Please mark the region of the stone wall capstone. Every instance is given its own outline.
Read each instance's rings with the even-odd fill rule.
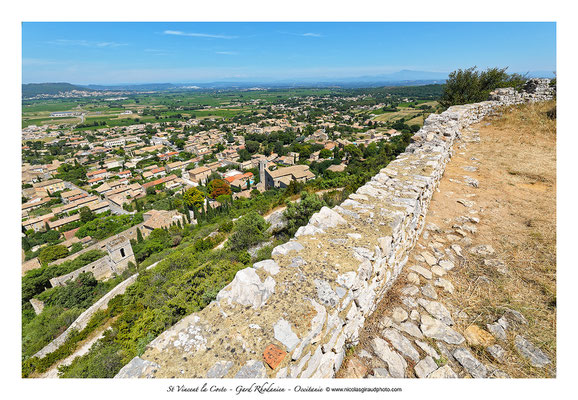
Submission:
[[[152,341],[141,357],[136,357],[119,372],[118,378],[146,377],[151,378],[233,378],[329,378],[334,377],[344,358],[347,347],[355,344],[365,321],[394,282],[407,263],[408,257],[422,230],[430,201],[452,155],[452,146],[463,128],[497,112],[499,107],[530,101],[547,100],[553,95],[548,80],[534,80],[531,92],[518,93],[510,89],[499,89],[492,93],[491,101],[450,107],[443,113],[430,115],[405,151],[340,205],[330,209],[325,207],[311,217],[308,225],[300,228],[293,239],[273,250],[272,260],[262,261],[238,273],[232,282],[219,293],[216,300],[201,311],[186,317]],[[263,353],[272,345],[278,355],[272,369]]]

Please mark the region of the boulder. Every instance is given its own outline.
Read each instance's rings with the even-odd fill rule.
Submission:
[[[285,255],[292,251],[294,251],[298,252],[304,249],[304,246],[300,243],[296,241],[290,241],[286,243],[278,246],[274,248],[272,252],[272,256],[279,255]]]
[[[318,213],[314,213],[310,219],[310,224],[314,225],[320,229],[324,230],[335,227],[341,224],[347,224],[347,222],[341,215],[327,207],[323,207]]]
[[[487,347],[492,345],[495,341],[494,337],[491,334],[475,325],[470,325],[464,332],[464,336],[469,345],[476,346],[482,346]]]
[[[262,283],[254,268],[246,268],[237,272],[233,281],[218,293],[217,298],[217,302],[227,298],[229,304],[236,303],[247,306],[251,306],[257,308],[261,307],[273,293],[276,283],[274,279],[269,277]]]
[[[280,268],[278,264],[273,260],[264,260],[253,264],[253,268],[258,269],[262,268],[268,273],[271,275],[275,275],[279,272]]]
[[[426,378],[430,374],[435,371],[438,367],[432,357],[427,356],[415,365],[414,369],[417,377],[420,378]]]
[[[233,365],[233,361],[228,361],[223,360],[216,362],[207,372],[207,378],[220,378],[224,377]]]

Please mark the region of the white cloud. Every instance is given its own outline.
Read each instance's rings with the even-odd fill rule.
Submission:
[[[57,39],[57,40],[47,42],[48,44],[70,46],[96,47],[100,48],[111,47],[127,46],[128,44],[124,43],[112,42],[108,42],[102,41],[102,42],[82,40]]]
[[[129,45],[125,43],[109,42],[97,42],[96,45],[98,47],[116,47]]]
[[[226,55],[238,55],[239,53],[235,51],[216,51],[215,54]]]
[[[307,37],[324,37],[324,35],[319,33],[309,32],[303,33],[287,32],[283,31],[279,31],[278,33],[296,36]]]
[[[187,36],[190,37],[215,38],[216,39],[234,39],[238,37],[236,36],[224,35],[215,34],[199,33],[190,32],[176,31],[170,30],[166,30],[163,33],[166,35]]]

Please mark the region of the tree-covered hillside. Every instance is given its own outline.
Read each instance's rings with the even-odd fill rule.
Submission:
[[[22,95],[24,98],[33,97],[39,95],[56,95],[61,92],[66,92],[74,90],[93,91],[93,89],[89,89],[84,87],[78,86],[68,83],[60,82],[62,83],[40,83],[22,84]]]

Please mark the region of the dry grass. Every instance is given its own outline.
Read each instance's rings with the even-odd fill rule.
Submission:
[[[480,180],[480,189],[474,191],[476,204],[483,209],[477,235],[473,238],[474,244],[491,244],[496,251],[496,257],[504,261],[509,271],[508,275],[502,275],[492,268],[484,266],[482,258],[470,256],[461,263],[458,273],[452,275],[452,281],[456,289],[452,303],[462,304],[469,317],[462,325],[463,329],[474,323],[484,328],[502,315],[506,307],[521,311],[529,322],[528,327],[521,328],[520,333],[544,351],[553,362],[554,367],[550,370],[533,368],[519,356],[510,339],[508,361],[502,365],[495,365],[514,377],[547,377],[555,374],[556,334],[556,124],[545,115],[555,105],[551,103],[520,106],[509,109],[502,116],[494,118],[479,125],[481,144],[472,145],[467,155],[481,159],[479,174],[475,177]],[[448,166],[448,175],[465,175],[460,167],[472,162],[468,159],[457,159]],[[479,281],[482,276],[490,278],[490,284],[484,284]]]
[[[509,271],[505,275],[484,264],[484,258],[471,256],[464,248],[465,258],[457,261],[456,266],[446,277],[454,284],[454,295],[438,290],[441,302],[456,315],[461,309],[469,316],[464,319],[456,318],[456,329],[463,333],[468,326],[475,324],[484,329],[503,315],[506,308],[517,310],[527,318],[529,324],[516,330],[547,354],[553,363],[545,369],[532,367],[516,350],[513,344],[514,334],[510,333],[506,344],[500,343],[507,353],[506,362],[499,364],[490,359],[483,347],[470,347],[471,351],[485,364],[494,366],[515,378],[554,377],[556,369],[556,122],[545,115],[556,105],[552,102],[511,107],[501,115],[487,119],[471,129],[479,130],[481,142],[467,144],[466,150],[456,147],[456,151],[439,186],[440,192],[434,194],[425,223],[433,222],[443,230],[450,230],[457,217],[468,214],[468,209],[457,203],[456,199],[465,198],[475,201],[480,223],[476,225],[477,233],[470,236],[472,246],[489,243],[496,251],[492,258],[502,259]],[[370,341],[379,335],[382,329],[380,322],[383,316],[390,315],[394,307],[400,304],[399,290],[405,283],[405,270],[366,323],[356,350],[348,353],[350,358],[363,349],[371,350]],[[478,190],[459,182],[467,175],[480,181]],[[426,247],[434,240],[446,238],[442,235],[430,235],[428,239],[420,238],[418,246]],[[480,169],[476,172],[467,172],[461,167],[475,165]],[[370,362],[359,357],[371,373]],[[337,376],[343,376],[343,367]]]

